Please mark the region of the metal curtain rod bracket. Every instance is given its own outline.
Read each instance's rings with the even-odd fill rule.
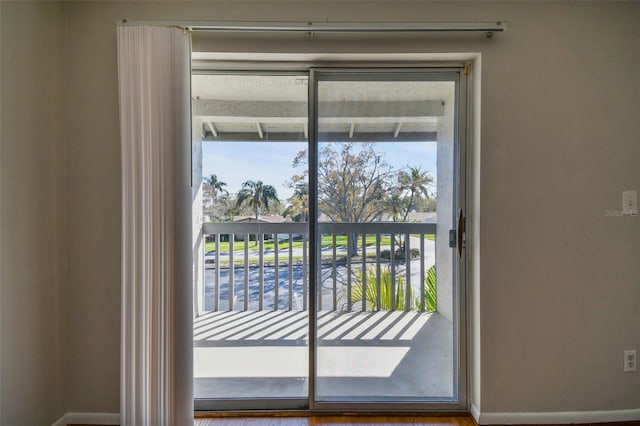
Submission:
[[[124,19],[117,24],[130,26],[139,25],[147,25],[180,27],[192,31],[252,32],[301,32],[308,33],[331,32],[350,32],[361,33],[370,32],[374,33],[391,32],[484,32],[489,39],[495,32],[505,32],[508,27],[508,21],[480,22],[294,22],[224,21],[131,21]]]

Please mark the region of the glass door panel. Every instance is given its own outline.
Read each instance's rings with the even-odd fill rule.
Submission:
[[[193,75],[193,95],[194,133],[202,136],[202,142],[196,145],[194,161],[201,161],[201,178],[199,211],[202,216],[193,220],[201,237],[194,242],[196,281],[196,317],[194,321],[194,389],[196,410],[308,408],[308,274],[309,266],[307,177],[292,166],[295,161],[303,162],[307,153],[308,75],[283,75],[221,74]]]
[[[316,253],[315,402],[323,403],[410,402],[456,401],[457,395],[457,359],[456,253],[448,242],[458,204],[458,179],[457,120],[458,74],[398,73],[373,72],[365,74],[318,71],[316,77],[317,146],[316,151]]]

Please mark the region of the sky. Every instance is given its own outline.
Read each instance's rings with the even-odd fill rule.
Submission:
[[[276,189],[280,200],[284,203],[292,194],[293,190],[287,187],[287,183],[293,174],[301,173],[304,169],[300,167],[295,170],[292,165],[293,160],[299,151],[304,150],[307,146],[307,142],[203,142],[203,176],[207,177],[212,174],[216,174],[219,180],[226,182],[229,193],[237,193],[243,182],[249,180],[261,180],[265,184],[273,185]],[[375,150],[383,154],[386,161],[395,169],[400,169],[408,166],[420,167],[422,171],[428,171],[435,181],[436,173],[436,142],[382,142],[375,145]],[[436,191],[434,185],[431,191]]]

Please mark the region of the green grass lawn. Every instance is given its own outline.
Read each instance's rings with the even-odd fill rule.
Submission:
[[[263,265],[267,267],[275,266],[275,256],[271,254],[267,256],[263,256]],[[302,255],[294,255],[292,258],[292,264],[298,266],[303,265],[304,259]],[[283,257],[279,257],[279,264],[281,268],[289,268],[289,256]],[[322,263],[325,264],[331,264],[333,260],[333,256],[330,254],[321,255]],[[255,267],[260,266],[259,260],[256,256],[255,258],[249,258],[247,265],[250,267]],[[234,267],[244,267],[245,263],[244,258],[234,258]],[[368,253],[366,259],[366,263],[376,263],[376,255],[373,253]],[[362,257],[359,255],[352,258],[351,261],[353,265],[360,265],[362,261]],[[220,261],[220,268],[227,268],[230,266],[229,259],[227,258]],[[215,263],[208,263],[204,265],[206,269],[215,269]],[[344,256],[341,260],[345,261]],[[307,262],[309,261],[307,257]]]
[[[435,235],[433,234],[425,234],[425,240],[435,241]],[[416,238],[420,238],[420,234],[411,234],[411,236]]]
[[[336,235],[336,247],[347,247],[347,235]],[[331,235],[322,235],[322,247],[331,247],[333,243]],[[272,240],[264,240],[263,247],[265,251],[274,250],[276,243]],[[249,252],[259,252],[259,243],[255,241],[248,241],[248,248]],[[369,247],[375,246],[376,242],[375,234],[366,236],[366,246]],[[245,241],[236,241],[234,244],[234,251],[240,251],[244,250]],[[215,251],[216,247],[216,242],[207,242],[205,246],[205,252]],[[229,242],[220,242],[221,253],[229,253]],[[288,240],[279,242],[279,250],[287,250],[291,244]],[[381,245],[386,246],[390,245],[390,236],[383,236],[381,239]],[[303,241],[292,241],[293,248],[303,248]],[[426,234],[424,239],[434,241],[436,236],[432,234]],[[361,247],[362,237],[358,236],[358,247]],[[419,238],[419,234],[412,234],[412,237]]]
[[[259,242],[253,241],[248,241],[248,250],[251,252],[257,252],[259,249]],[[275,246],[275,242],[272,240],[265,240],[263,244],[263,250],[273,250]],[[216,251],[216,242],[207,242],[205,246],[205,252]],[[228,253],[230,244],[229,242],[221,242],[220,247],[221,253]],[[234,251],[239,251],[244,250],[245,243],[244,241],[236,242],[234,244]],[[287,241],[282,241],[278,244],[280,250],[288,249],[291,244]],[[302,241],[293,241],[293,248],[302,248],[303,244]]]
[[[303,248],[303,241],[294,241],[291,243],[288,241],[281,241],[278,246],[281,251],[289,248],[290,244],[292,244],[294,248]],[[347,247],[347,235],[336,235],[336,247]],[[326,235],[322,235],[322,247],[331,247],[333,244],[332,236]],[[259,242],[253,241],[248,241],[248,248],[249,252],[255,252],[259,251]],[[275,246],[275,242],[272,240],[265,240],[263,244],[263,250],[274,250]],[[366,243],[367,247],[374,246],[376,245],[376,238],[373,234],[366,237]],[[205,252],[216,251],[216,242],[207,242],[205,246]],[[229,253],[229,242],[220,242],[220,253]],[[244,250],[245,244],[244,240],[239,242],[234,242],[234,251],[240,251]],[[390,238],[387,236],[383,236],[381,239],[381,245],[390,245]],[[362,238],[360,235],[358,241],[358,246],[361,246]]]

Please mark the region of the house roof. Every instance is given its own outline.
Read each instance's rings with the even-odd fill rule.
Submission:
[[[280,215],[260,215],[257,220],[257,222],[268,223],[281,223],[288,222],[288,219]],[[244,216],[234,216],[233,222],[256,222],[255,216]]]
[[[407,216],[406,222],[413,223],[437,223],[437,212],[413,212],[409,212]],[[381,219],[381,221],[388,222],[392,222],[393,218],[390,216],[386,216]]]

